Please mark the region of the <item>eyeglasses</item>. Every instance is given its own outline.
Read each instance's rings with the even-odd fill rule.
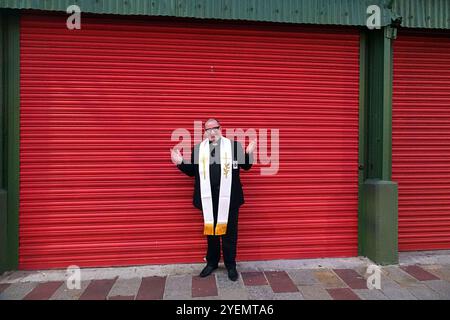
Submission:
[[[204,130],[208,133],[211,133],[214,129],[214,131],[218,131],[220,128],[220,126],[216,126],[218,127],[208,128],[210,129],[206,129]]]

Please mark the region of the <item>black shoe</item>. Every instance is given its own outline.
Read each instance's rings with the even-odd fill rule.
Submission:
[[[229,269],[228,270],[228,278],[232,281],[237,281],[238,277],[238,273],[236,269],[237,268],[231,268]]]
[[[215,267],[207,265],[201,272],[199,276],[201,277],[205,277],[209,275],[216,269],[218,268],[216,267]]]

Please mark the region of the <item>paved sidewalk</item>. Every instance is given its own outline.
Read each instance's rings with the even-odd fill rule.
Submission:
[[[366,273],[367,267],[373,263],[365,258],[285,260],[249,262],[238,263],[239,280],[235,282],[229,281],[223,265],[207,278],[199,278],[198,273],[204,268],[202,264],[167,265],[118,268],[81,269],[81,289],[68,289],[66,283],[66,270],[35,271],[29,272],[22,271],[7,273],[0,277],[0,299],[7,300],[13,299],[52,300],[101,300],[105,299],[118,300],[162,300],[199,300],[203,299],[214,300],[271,300],[275,299],[290,300],[340,300],[344,299],[367,300],[450,300],[450,251],[400,253],[400,265],[381,267],[381,289],[368,289],[366,279],[371,275]]]

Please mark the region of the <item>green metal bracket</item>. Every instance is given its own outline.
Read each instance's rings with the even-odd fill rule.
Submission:
[[[385,27],[385,36],[388,40],[389,39],[395,40],[397,37],[397,28],[396,28],[389,26],[387,27]]]

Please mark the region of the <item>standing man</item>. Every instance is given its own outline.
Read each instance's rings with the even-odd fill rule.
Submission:
[[[245,154],[240,143],[223,137],[220,124],[216,119],[208,119],[205,124],[205,139],[193,148],[190,163],[184,161],[179,150],[172,150],[172,160],[182,172],[189,176],[195,176],[193,205],[203,211],[204,225],[204,233],[207,237],[208,248],[206,258],[207,264],[200,274],[200,277],[205,277],[211,274],[218,266],[220,258],[220,238],[222,238],[222,244],[224,263],[228,271],[229,280],[235,281],[239,278],[236,268],[236,254],[238,223],[238,214],[239,208],[244,202],[242,186],[240,179],[240,169],[249,170],[253,162],[253,152],[256,147],[256,139],[248,144]]]

